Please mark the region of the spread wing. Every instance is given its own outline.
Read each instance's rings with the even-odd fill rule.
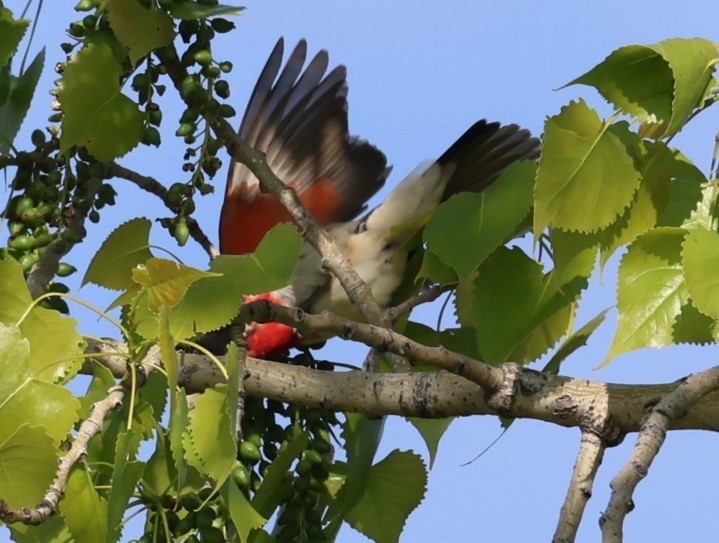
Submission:
[[[352,219],[365,209],[367,200],[384,184],[389,172],[385,155],[369,143],[349,135],[347,97],[346,68],[340,65],[327,73],[328,53],[321,50],[303,70],[307,51],[306,41],[300,41],[282,69],[284,42],[280,39],[273,50],[256,84],[239,129],[239,135],[245,142],[266,154],[269,166],[285,183],[294,188],[302,202],[320,224],[325,225]],[[257,180],[244,165],[232,161],[227,183],[220,224],[220,250],[227,254],[241,254],[253,251],[267,232],[278,223],[291,221],[289,214],[272,196],[260,193]]]

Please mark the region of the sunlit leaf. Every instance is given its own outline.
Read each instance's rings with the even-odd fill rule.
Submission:
[[[689,231],[684,240],[682,255],[686,284],[694,305],[698,310],[714,319],[719,319],[719,235],[716,231],[703,228],[696,228]]]
[[[347,520],[351,526],[369,537],[378,543],[392,543],[397,541],[408,516],[421,502],[425,494],[427,478],[425,467],[419,456],[412,452],[395,450],[384,459],[370,469],[363,495],[347,515]]]
[[[536,172],[536,165],[528,160],[512,165],[494,184],[481,193],[461,193],[454,196],[439,207],[424,230],[424,239],[430,250],[445,264],[454,269],[461,278],[468,276],[484,261],[493,250],[509,239],[528,212],[532,203],[532,194]]]
[[[126,290],[136,286],[132,276],[132,271],[137,265],[145,262],[153,256],[148,247],[151,222],[144,218],[137,218],[124,223],[113,231],[104,242],[90,263],[82,283],[83,285],[91,282],[110,289],[119,290]]]
[[[233,523],[242,543],[247,542],[250,532],[265,525],[266,519],[255,510],[243,493],[232,480],[226,480],[225,485],[227,490],[226,495],[227,508]]]
[[[54,479],[57,466],[58,450],[53,440],[42,427],[22,424],[0,444],[0,495],[12,508],[34,507],[42,498]]]
[[[189,266],[179,265],[174,261],[158,258],[152,258],[132,269],[132,278],[148,292],[148,306],[151,311],[156,312],[162,304],[170,309],[178,303],[191,284],[200,279],[208,277],[218,277],[218,274],[203,271]]]
[[[74,541],[81,541],[85,543],[105,543],[107,534],[107,502],[99,496],[95,489],[92,478],[84,466],[77,465],[71,471],[64,497],[60,504],[60,512],[74,537]]]
[[[659,348],[675,343],[673,328],[674,324],[689,296],[682,267],[681,254],[682,244],[687,233],[684,229],[663,227],[652,230],[637,238],[621,261],[617,296],[619,316],[617,330],[608,354],[602,365],[606,364],[619,354],[645,347]]]
[[[164,12],[159,10],[151,10],[144,7],[136,0],[108,0],[107,4],[108,20],[115,35],[122,44],[128,48],[131,62],[135,64],[153,50],[170,44],[174,36],[174,32],[172,19]]]
[[[219,385],[213,388],[209,388],[194,397],[193,406],[189,413],[189,423],[184,441],[185,449],[192,448],[200,461],[199,465],[192,457],[187,459],[201,474],[205,474],[212,478],[218,485],[222,484],[229,475],[235,463],[237,454],[237,447],[234,428],[230,428],[230,418],[227,402],[227,385]]]
[[[18,77],[11,76],[6,100],[0,100],[0,155],[8,152],[25,118],[30,107],[31,101],[44,66],[45,56],[44,48],[37,55],[26,71]]]
[[[594,86],[606,99],[614,104],[616,108],[636,117],[643,122],[661,124],[660,128],[654,130],[653,137],[668,136],[680,130],[693,110],[700,107],[712,80],[712,74],[718,56],[716,46],[711,41],[699,38],[693,39],[674,38],[650,46],[636,45],[626,46],[616,50],[599,65],[570,83]]]
[[[17,20],[13,18],[12,12],[8,9],[0,6],[0,68],[4,67],[14,54],[28,27],[29,21],[25,19]]]
[[[134,428],[123,433],[119,436],[115,450],[115,458],[113,470],[112,484],[107,501],[107,522],[108,530],[106,543],[110,543],[118,540],[122,532],[122,520],[130,500],[143,473],[145,464],[136,460],[142,434]]]
[[[66,64],[63,76],[63,84],[58,96],[63,108],[62,130],[60,140],[61,151],[66,154],[73,145],[84,145],[98,160],[111,160],[124,155],[135,147],[140,141],[144,132],[144,123],[145,115],[134,101],[121,93],[120,84],[121,69],[110,48],[104,45],[90,45],[85,47]]]
[[[580,100],[563,107],[559,115],[549,118],[546,123],[542,153],[539,164],[535,192],[534,234],[537,238],[549,225],[570,231],[593,232],[610,224],[629,206],[640,181],[640,174],[637,170],[632,155],[639,141],[635,133],[629,132],[627,123],[623,122],[613,124],[602,122],[597,113]]]
[[[222,276],[203,279],[192,284],[181,301],[171,311],[171,329],[175,339],[183,339],[197,334],[215,330],[229,323],[238,312],[242,304],[245,295],[272,291],[284,287],[289,283],[302,246],[302,240],[295,227],[289,224],[281,224],[268,233],[254,253],[240,256],[224,255],[214,259],[209,271]]]

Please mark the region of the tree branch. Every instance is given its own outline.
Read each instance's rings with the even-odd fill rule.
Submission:
[[[158,197],[167,208],[174,213],[177,213],[177,208],[170,203],[166,187],[153,178],[141,174],[125,167],[113,161],[112,165],[116,177],[127,180],[131,182],[140,188]],[[220,255],[219,251],[202,230],[197,221],[191,217],[186,217],[187,224],[192,238],[204,249],[211,259],[215,258]]]
[[[307,335],[322,335],[337,336],[343,339],[359,342],[382,351],[393,353],[414,362],[425,363],[466,378],[479,385],[488,392],[496,391],[504,376],[500,369],[483,363],[466,356],[455,353],[442,346],[430,347],[412,340],[390,329],[369,324],[360,323],[339,317],[326,311],[320,314],[309,314],[297,308],[287,307],[262,300],[243,305],[238,317],[245,322],[279,322],[290,326]]]
[[[410,313],[417,306],[434,301],[444,293],[454,289],[456,285],[445,285],[435,284],[423,289],[416,295],[406,301],[386,310],[388,318],[394,321],[405,315]]]
[[[371,417],[394,415],[409,417],[440,418],[453,416],[496,415],[497,411],[488,406],[483,389],[468,380],[447,372],[419,372],[407,374],[371,373],[360,371],[338,372],[324,371],[247,357],[244,388],[249,396],[268,398],[308,407],[324,407],[331,410],[361,413]],[[678,387],[678,383],[647,385],[631,385],[607,383],[547,374],[521,367],[516,378],[515,395],[506,416],[541,420],[565,427],[587,427],[587,420],[601,410],[606,425],[591,430],[609,444],[616,444],[618,435],[639,431],[645,418],[647,405],[653,406]],[[206,388],[224,382],[222,375],[206,356],[179,352],[181,367],[180,384],[188,393],[201,392]],[[668,429],[719,430],[719,391],[714,390],[705,395],[684,414],[670,421]],[[125,377],[127,360],[123,357],[98,355],[96,360],[110,369],[115,377]],[[159,351],[151,351],[142,362],[151,368],[161,363]],[[91,373],[91,366],[83,366],[83,373]],[[87,352],[98,352],[91,344]]]
[[[667,430],[671,429],[673,423],[686,417],[692,406],[709,393],[716,392],[719,387],[719,365],[708,370],[688,376],[666,394],[656,403],[642,426],[634,448],[628,460],[610,484],[612,491],[607,509],[600,518],[603,542],[620,542],[623,537],[623,523],[626,516],[634,508],[633,494],[640,481],[646,476],[651,465],[664,442]]]
[[[583,431],[577,458],[568,490],[564,503],[560,511],[560,515],[553,539],[553,543],[570,543],[574,542],[581,522],[586,505],[591,496],[595,477],[599,466],[601,464],[606,446],[603,440],[597,435],[590,431]]]

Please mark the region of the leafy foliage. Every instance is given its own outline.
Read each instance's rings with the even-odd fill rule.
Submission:
[[[576,311],[597,263],[623,252],[618,278],[618,330],[605,362],[629,350],[687,342],[714,343],[719,336],[717,187],[672,144],[671,138],[717,98],[713,69],[719,59],[715,44],[703,39],[671,39],[658,44],[624,46],[568,85],[592,85],[616,109],[607,120],[579,96],[547,119],[540,162],[513,165],[486,193],[456,195],[433,213],[417,242],[397,304],[416,292],[425,278],[451,289],[459,327],[434,329],[411,322],[397,323],[408,337],[498,364],[507,361],[533,363],[554,349],[544,371],[555,373],[605,320],[605,311],[575,331]],[[182,368],[176,348],[232,324],[247,295],[277,290],[289,283],[304,244],[294,225],[276,226],[251,255],[217,257],[206,271],[153,255],[148,242],[153,220],[137,217],[115,228],[86,268],[84,280],[120,292],[112,307],[122,306],[119,328],[128,346],[125,403],[106,417],[101,433],[89,443],[86,461],[73,467],[59,514],[37,527],[15,526],[12,535],[18,541],[118,541],[129,510],[137,505],[146,515],[144,541],[333,541],[345,521],[378,543],[397,541],[408,516],[424,498],[427,470],[416,453],[395,451],[377,462],[384,421],[239,395],[241,349],[233,344],[216,369],[227,381],[190,398],[181,386]],[[29,24],[0,9],[0,169],[10,173],[12,193],[3,215],[8,225],[7,245],[0,254],[0,461],[0,496],[16,508],[37,504],[54,478],[57,459],[73,441],[72,429],[118,382],[106,367],[92,363],[92,383],[77,399],[65,386],[80,370],[84,344],[63,300],[67,288],[60,280],[76,268],[58,260],[84,239],[86,220],[94,224],[115,199],[114,177],[129,175],[112,162],[140,145],[160,147],[169,129],[187,145],[182,170],[157,181],[138,175],[132,179],[162,200],[170,212],[158,221],[182,246],[193,236],[195,199],[214,190],[213,178],[223,164],[216,153],[227,143],[212,133],[213,120],[234,116],[226,74],[233,64],[213,58],[212,41],[235,26],[226,16],[238,14],[243,8],[185,0],[80,1],[75,8],[84,15],[67,30],[73,42],[61,45],[68,56],[55,94],[60,102],[47,127],[36,127],[29,151],[16,151],[13,142],[29,108],[45,62],[41,52],[24,73],[12,74],[11,63]],[[450,420],[412,420],[428,446],[430,467]],[[169,88],[185,105],[177,118],[164,119],[160,98]],[[137,365],[158,345],[163,368],[146,378]],[[332,371],[333,365],[303,354],[287,361],[315,371]],[[28,285],[46,265],[53,277],[31,296]],[[245,402],[239,422],[237,406]],[[150,454],[141,460],[141,446]]]

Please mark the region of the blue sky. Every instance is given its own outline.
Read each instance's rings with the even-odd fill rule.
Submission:
[[[621,1],[587,2],[473,1],[437,2],[396,0],[392,2],[280,1],[248,2],[245,18],[238,20],[238,31],[222,37],[219,56],[234,62],[232,103],[242,112],[253,83],[279,35],[291,45],[304,36],[311,50],[329,49],[332,66],[341,62],[349,67],[350,130],[380,147],[395,167],[387,187],[393,186],[421,160],[439,155],[465,129],[480,118],[518,123],[539,135],[545,119],[570,100],[584,95],[594,107],[604,107],[600,98],[587,87],[559,89],[622,45],[652,43],[668,38],[701,36],[716,40],[719,5],[709,1]],[[546,541],[551,538],[579,443],[579,431],[533,421],[518,421],[498,444],[473,464],[462,466],[496,438],[500,427],[495,419],[474,417],[455,421],[444,438],[430,478],[428,496],[407,522],[402,542],[447,541]],[[719,444],[709,432],[673,432],[635,496],[636,510],[626,519],[626,541],[707,541],[716,539],[715,511],[719,496],[719,475],[715,467]],[[672,381],[716,363],[717,349],[688,347],[643,351],[621,356],[605,369],[593,370],[606,355],[615,325],[616,313],[611,314],[592,342],[563,365],[563,374],[604,381],[633,383]],[[130,189],[104,217],[99,231],[92,232],[83,248],[73,253],[71,261],[81,267],[113,227],[132,216],[165,216],[147,195]],[[609,482],[628,456],[636,436],[630,435],[621,446],[607,452],[577,541],[596,541],[599,537],[597,521],[609,497]],[[168,147],[160,158],[141,149],[120,160],[123,164],[168,183],[184,179],[179,169],[183,146],[170,135],[174,128],[168,123],[177,104],[168,104],[165,114]],[[673,141],[704,170],[708,170],[719,122],[718,110],[709,110]],[[45,42],[50,48],[41,90],[51,88],[53,65],[64,57],[56,46],[75,2],[46,2],[35,45]],[[614,302],[616,257],[600,284],[595,277],[580,313],[580,325]],[[406,422],[395,418],[387,424],[380,458],[395,448],[425,451],[417,434]],[[218,176],[218,194],[199,203],[198,219],[215,241],[224,173]],[[41,124],[48,114],[49,95],[39,95],[19,143],[28,142],[30,125]],[[77,310],[81,331],[93,334],[116,335],[93,316]],[[362,349],[336,345],[327,357],[358,363],[363,357]],[[79,294],[99,306],[104,307],[114,295],[86,286]],[[200,266],[207,264],[203,253],[195,247],[179,250],[184,261]],[[152,241],[175,250],[174,241],[158,228]],[[367,541],[348,527],[338,537],[344,543]],[[5,3],[17,13],[24,3],[13,0]],[[424,318],[432,319],[433,311],[422,311]]]

